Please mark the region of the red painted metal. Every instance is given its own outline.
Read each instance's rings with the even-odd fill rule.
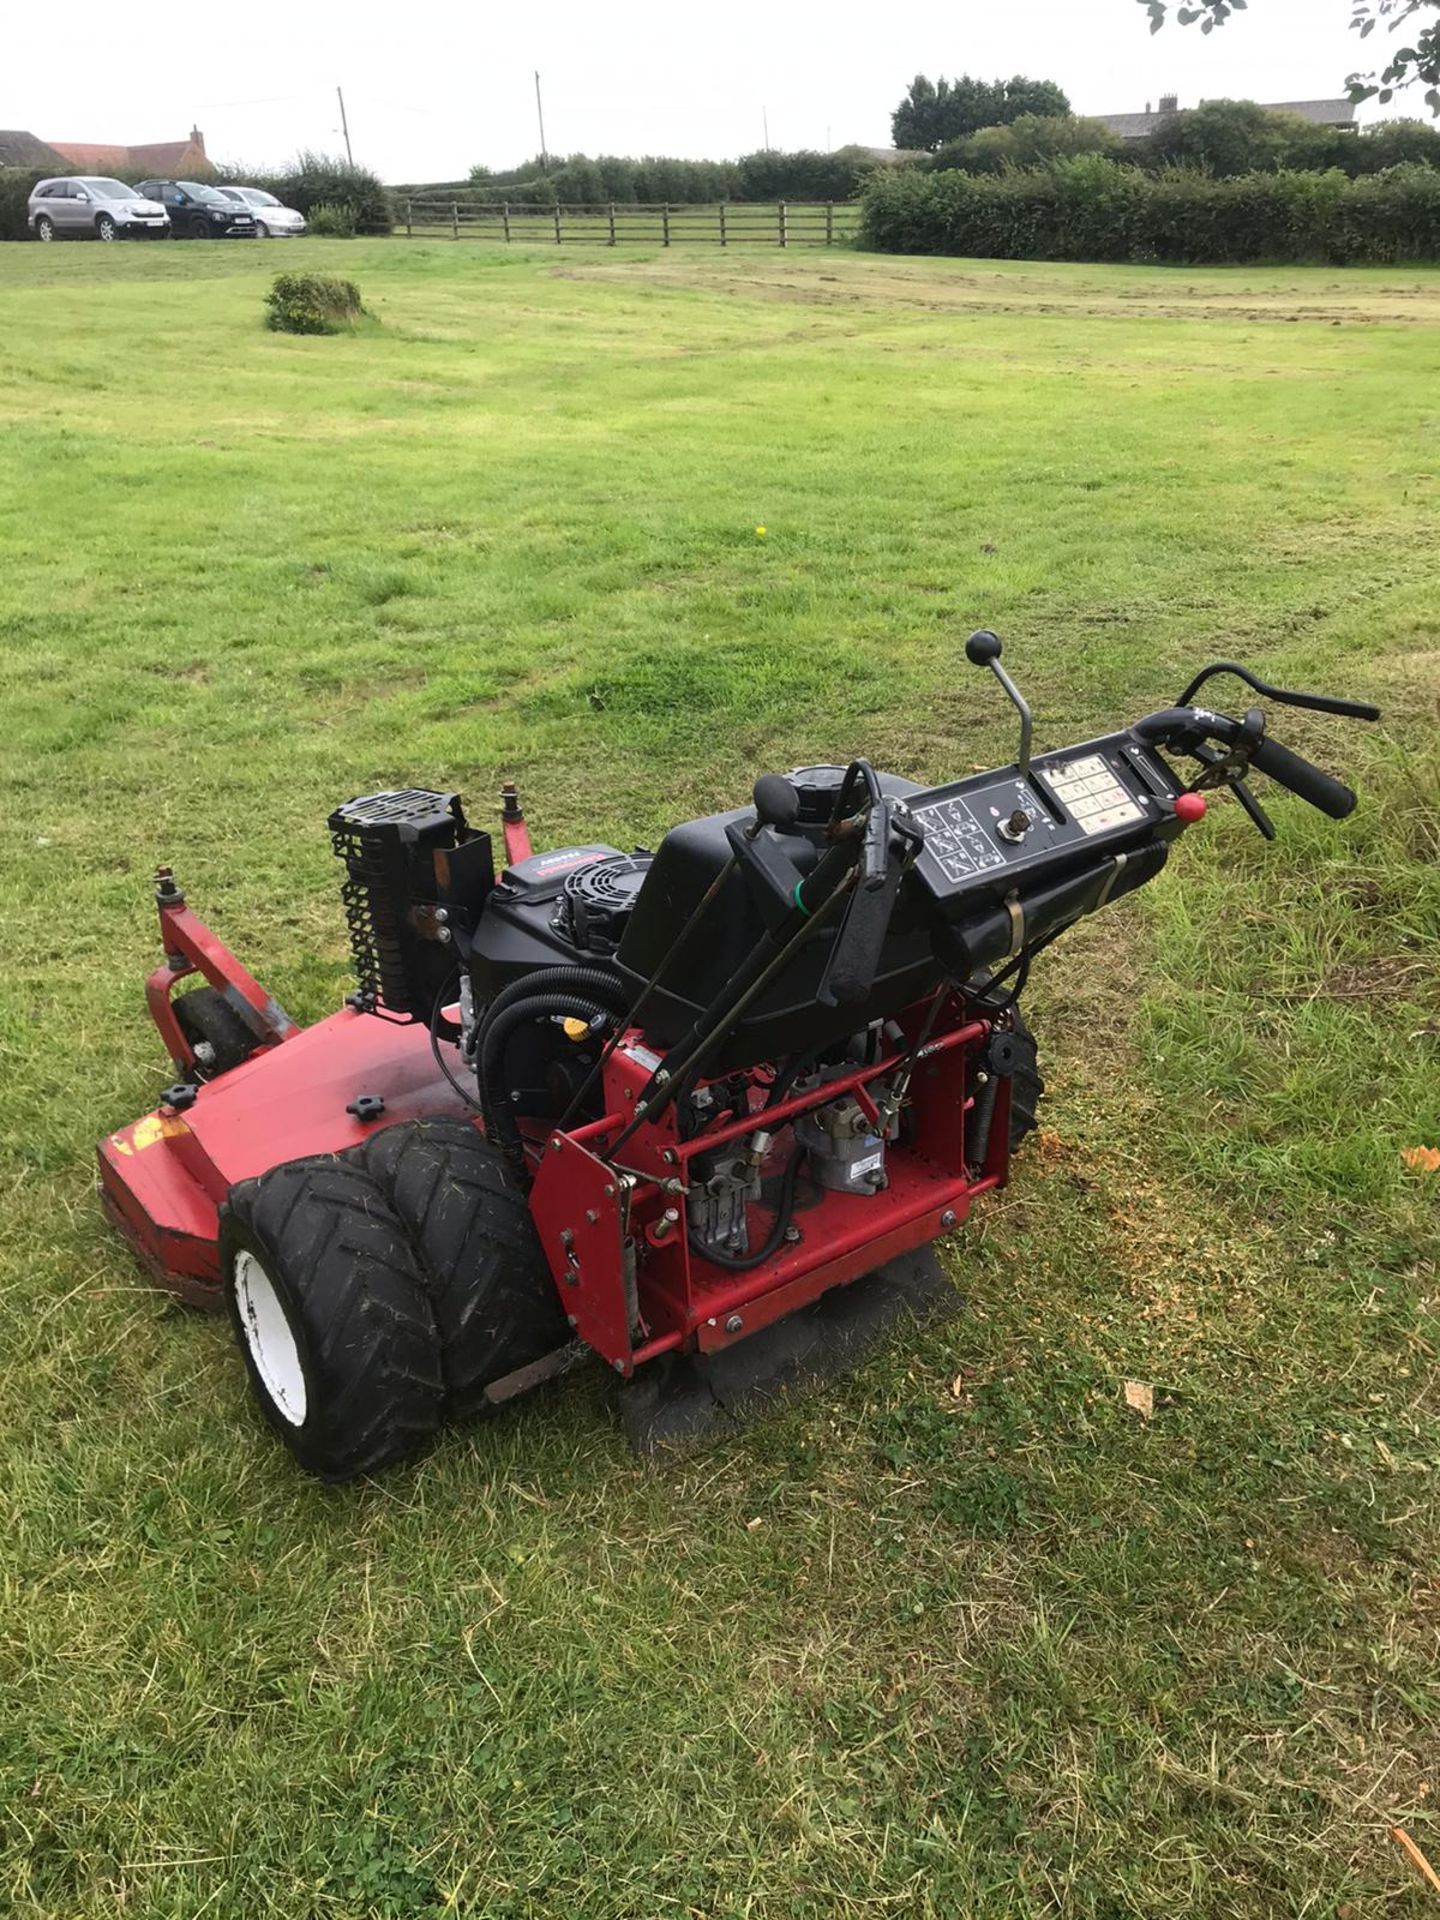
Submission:
[[[161,1284],[200,1304],[218,1305],[216,1252],[217,1208],[232,1185],[294,1158],[346,1149],[373,1131],[345,1110],[359,1093],[379,1093],[386,1102],[381,1125],[434,1113],[463,1114],[468,1110],[437,1069],[424,1025],[398,1025],[345,1008],[199,1087],[194,1102],[180,1113],[165,1106],[104,1139],[98,1150],[102,1196],[108,1213]]]
[[[172,996],[177,983],[198,974],[227,1001],[254,1034],[257,1046],[275,1046],[298,1035],[300,1029],[230,950],[188,906],[183,895],[174,889],[168,870],[161,869],[156,897],[165,962],[150,973],[145,987],[148,1007],[177,1071],[187,1074],[196,1067],[192,1047],[175,1018]]]
[[[512,866],[531,857],[533,849],[518,793],[513,784],[507,783],[502,789],[502,834],[505,851],[505,865]]]
[[[566,1312],[579,1336],[623,1375],[665,1351],[725,1348],[893,1258],[962,1225],[975,1196],[1003,1184],[1008,1172],[1009,1082],[997,1085],[983,1167],[967,1166],[966,1135],[976,1067],[992,1026],[948,992],[938,1007],[928,999],[899,1016],[904,1041],[883,1057],[763,1109],[768,1089],[758,1076],[749,1092],[750,1113],[683,1140],[674,1107],[635,1129],[614,1165],[604,1158],[605,1144],[625,1129],[660,1060],[635,1029],[625,1035],[604,1066],[602,1118],[545,1141],[531,1194],[532,1215]],[[168,962],[151,977],[150,1008],[178,1059],[186,1058],[169,999],[172,983],[196,971],[254,1018],[258,1051],[242,1064],[198,1087],[191,1105],[162,1108],[107,1138],[99,1149],[102,1198],[108,1213],[161,1284],[199,1305],[218,1305],[217,1212],[231,1186],[288,1160],[355,1146],[371,1130],[346,1110],[361,1093],[384,1099],[383,1125],[434,1113],[470,1114],[436,1065],[424,1024],[400,1025],[346,1009],[302,1031],[178,897],[160,902]],[[886,1150],[887,1186],[873,1195],[825,1191],[795,1207],[794,1236],[758,1267],[742,1272],[714,1264],[691,1249],[685,1227],[685,1196],[699,1159],[763,1130],[772,1137],[762,1172],[773,1179],[793,1153],[793,1122],[805,1112],[849,1094],[873,1117],[884,1089],[932,1025],[940,1027],[913,1058],[906,1125]],[[751,1244],[763,1244],[774,1216],[760,1205],[751,1214]],[[507,854],[524,858],[512,836],[506,819]]]

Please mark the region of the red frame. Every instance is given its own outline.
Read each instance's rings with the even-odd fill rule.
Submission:
[[[993,1027],[946,991],[948,1024],[923,1046],[911,1084],[907,1137],[886,1147],[887,1188],[867,1196],[826,1190],[816,1207],[795,1213],[802,1237],[743,1275],[715,1265],[691,1250],[684,1228],[684,1190],[693,1160],[757,1130],[764,1088],[752,1093],[752,1115],[683,1140],[672,1108],[635,1131],[622,1148],[621,1176],[598,1154],[620,1134],[656,1063],[637,1029],[627,1034],[611,1056],[605,1074],[606,1114],[587,1126],[549,1136],[531,1194],[531,1211],[566,1311],[577,1333],[622,1375],[665,1351],[724,1348],[883,1263],[963,1224],[975,1195],[1003,1185],[1008,1173],[1009,1081],[999,1083],[984,1165],[971,1171],[965,1161],[965,1114],[973,1107],[972,1068]],[[906,1044],[877,1061],[778,1104],[764,1114],[763,1128],[777,1137],[766,1160],[770,1168],[788,1155],[787,1127],[800,1115],[850,1092],[874,1116],[869,1087],[899,1069],[932,1011],[928,997],[899,1018]],[[752,1210],[752,1243],[763,1240],[772,1216],[759,1207]],[[632,1298],[627,1302],[626,1241],[635,1259]]]
[[[751,1086],[749,1115],[682,1140],[673,1107],[635,1129],[611,1161],[601,1157],[620,1136],[658,1062],[637,1028],[626,1033],[605,1062],[602,1118],[529,1143],[540,1158],[529,1205],[559,1293],[573,1329],[620,1374],[672,1349],[715,1351],[760,1330],[825,1293],[963,1224],[975,1196],[1005,1184],[1009,1160],[1009,1081],[998,1083],[983,1165],[967,1166],[967,1133],[977,1064],[993,1028],[961,996],[945,988],[899,1015],[903,1040],[886,1056],[761,1111],[767,1090],[758,1074]],[[198,972],[243,1016],[257,1036],[250,1058],[108,1137],[99,1149],[102,1204],[159,1283],[197,1305],[219,1306],[218,1209],[232,1186],[291,1159],[357,1146],[375,1127],[439,1113],[477,1118],[438,1064],[426,1026],[375,1018],[348,1007],[302,1030],[195,914],[163,870],[157,895],[166,960],[146,982],[150,1012],[180,1072],[194,1068],[193,1054],[174,1017],[175,984]],[[887,1187],[869,1195],[830,1191],[794,1212],[799,1237],[749,1272],[724,1269],[692,1251],[685,1229],[685,1192],[695,1159],[762,1127],[773,1136],[765,1167],[771,1171],[788,1156],[795,1119],[848,1093],[875,1119],[875,1086],[916,1052],[901,1137],[886,1144]],[[506,851],[512,865],[531,851],[519,804],[504,820]],[[381,1096],[382,1120],[365,1123],[349,1110],[361,1093]],[[762,1243],[773,1216],[760,1206],[752,1209],[751,1242]]]

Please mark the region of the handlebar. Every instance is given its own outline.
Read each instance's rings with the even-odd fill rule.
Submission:
[[[1277,741],[1265,737],[1250,755],[1251,765],[1333,819],[1343,819],[1351,813],[1357,803],[1356,793],[1346,785]]]
[[[1238,770],[1242,773],[1249,764],[1333,819],[1347,818],[1357,804],[1354,790],[1262,732],[1257,740],[1250,722],[1262,723],[1257,709],[1244,722],[1194,706],[1178,706],[1150,715],[1138,722],[1134,731],[1145,740],[1183,752],[1192,752],[1206,741],[1215,740],[1228,747],[1241,747]],[[1364,709],[1364,717],[1378,717],[1378,709]]]

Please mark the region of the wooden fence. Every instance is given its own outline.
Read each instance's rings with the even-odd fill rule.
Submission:
[[[408,236],[470,238],[502,243],[672,246],[686,244],[730,245],[831,246],[851,240],[859,223],[857,202],[805,202],[685,204],[542,204],[487,201],[464,197],[417,195],[398,198],[396,230]]]

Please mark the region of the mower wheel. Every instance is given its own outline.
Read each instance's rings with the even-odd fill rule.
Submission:
[[[261,1411],[300,1464],[325,1481],[337,1482],[371,1474],[420,1450],[440,1425],[443,1397],[438,1338],[430,1303],[404,1232],[375,1183],[360,1167],[327,1156],[285,1163],[233,1188],[221,1213],[219,1256],[225,1298]]]
[[[1010,1150],[1013,1155],[1038,1125],[1038,1105],[1045,1092],[1045,1083],[1038,1069],[1037,1044],[1033,1033],[1017,1007],[1012,1014],[1012,1036],[1015,1042],[1017,1056],[1011,1081]]]
[[[429,1292],[441,1343],[448,1412],[461,1419],[494,1411],[484,1392],[488,1385],[565,1345],[571,1336],[523,1191],[503,1154],[464,1119],[436,1117],[386,1127],[353,1152],[384,1192],[409,1237]]]
[[[208,1081],[240,1064],[255,1051],[259,1043],[244,1021],[218,990],[207,986],[190,991],[173,1001],[176,1021],[195,1053],[194,1072],[199,1081]]]

